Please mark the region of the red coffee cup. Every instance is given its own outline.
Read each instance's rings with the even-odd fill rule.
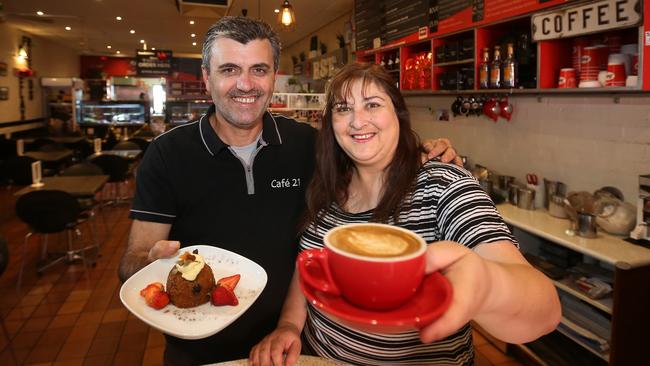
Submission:
[[[625,70],[625,64],[609,64],[608,66],[606,82],[605,86],[625,86],[626,75]]]
[[[575,88],[577,84],[576,81],[576,70],[573,68],[562,68],[560,71],[558,86],[558,88]]]
[[[398,308],[409,300],[416,292],[424,277],[426,242],[414,232],[394,226],[373,223],[343,225],[330,230],[324,237],[324,248],[306,250],[297,255],[297,269],[304,284],[332,296],[341,296],[353,305],[370,310],[386,310]]]

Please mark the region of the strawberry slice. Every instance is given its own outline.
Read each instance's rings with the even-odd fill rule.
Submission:
[[[222,278],[217,281],[217,285],[219,285],[228,288],[233,292],[235,288],[239,281],[241,276],[240,274],[235,274],[237,275],[234,275]]]
[[[164,291],[164,286],[163,284],[159,282],[155,282],[148,285],[143,289],[140,291],[140,295],[146,298],[147,297],[156,292]]]
[[[211,296],[211,303],[216,306],[228,305],[233,306],[238,305],[238,300],[236,296],[233,291],[229,288],[221,285],[216,285],[212,291]]]
[[[148,305],[153,308],[157,310],[159,310],[165,307],[170,301],[169,295],[165,292],[163,291],[159,291],[154,293],[150,297],[146,297],[145,300],[147,304]]]

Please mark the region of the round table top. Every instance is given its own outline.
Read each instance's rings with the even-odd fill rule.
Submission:
[[[339,362],[319,357],[312,356],[300,355],[298,361],[296,364],[298,366],[339,366],[344,364]],[[230,361],[213,364],[212,366],[248,366],[248,359],[242,359],[240,360]]]

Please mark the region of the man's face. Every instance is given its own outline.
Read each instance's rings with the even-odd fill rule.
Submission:
[[[203,68],[203,76],[207,91],[209,92],[215,105],[217,118],[230,124],[237,128],[248,129],[261,122],[274,88],[275,78],[272,47],[268,40],[254,40],[244,44],[228,38],[219,38],[212,44],[210,66],[210,75]]]

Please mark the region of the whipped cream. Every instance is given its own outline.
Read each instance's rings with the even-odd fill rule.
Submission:
[[[203,268],[205,264],[203,257],[197,254],[192,254],[195,258],[194,260],[184,265],[177,264],[175,265],[178,271],[182,273],[182,278],[189,281],[194,281],[200,272]]]

